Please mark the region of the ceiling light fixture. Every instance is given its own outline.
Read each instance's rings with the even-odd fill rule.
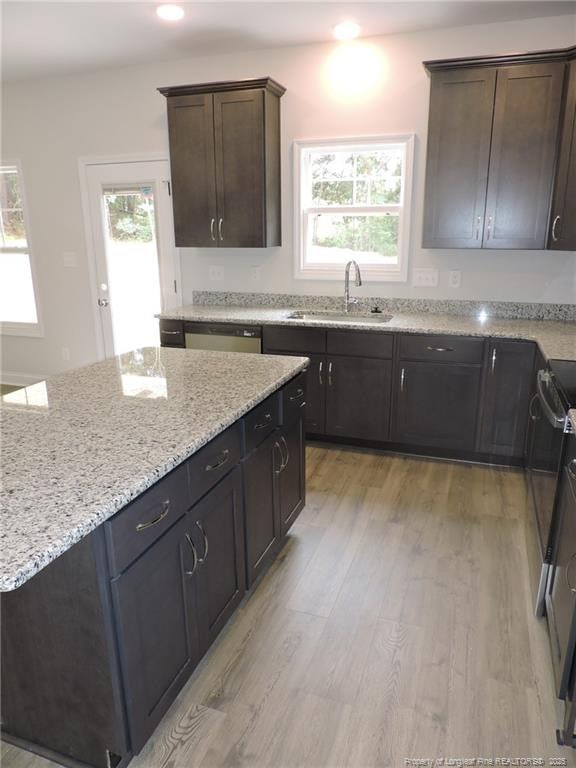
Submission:
[[[170,4],[164,4],[158,6],[156,9],[156,13],[158,17],[165,21],[173,22],[181,20],[184,16],[184,9],[178,5]]]
[[[355,22],[351,20],[345,20],[334,26],[333,31],[334,36],[337,40],[344,41],[354,40],[359,35],[361,30],[359,25]]]

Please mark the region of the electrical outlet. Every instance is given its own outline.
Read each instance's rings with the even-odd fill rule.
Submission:
[[[224,278],[224,270],[222,266],[218,265],[213,265],[209,267],[209,280],[214,281],[222,281]]]
[[[457,289],[461,287],[461,272],[458,270],[450,270],[448,274],[448,281],[449,287],[454,288],[452,289]]]
[[[414,268],[413,273],[412,283],[414,286],[427,287],[436,287],[438,284],[438,270],[434,268]]]

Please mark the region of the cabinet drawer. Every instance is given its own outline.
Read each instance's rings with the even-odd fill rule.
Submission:
[[[328,331],[327,338],[327,354],[339,354],[349,356],[357,356],[388,359],[392,358],[393,346],[393,335],[379,332],[365,332],[353,330]]]
[[[185,345],[184,326],[182,321],[176,320],[162,319],[160,322],[160,340],[161,346],[184,347]]]
[[[111,572],[114,576],[121,572],[150,546],[185,513],[188,508],[186,467],[184,463],[175,469],[104,524]]]
[[[281,391],[281,401],[282,406],[281,424],[290,424],[304,414],[304,410],[306,406],[306,388],[307,374],[304,372],[298,375],[295,379],[284,387]]]
[[[280,423],[279,393],[275,393],[252,410],[244,417],[243,422],[245,445],[245,454],[247,454],[263,441]]]
[[[432,360],[436,362],[457,362],[477,364],[481,364],[485,339],[447,335],[400,335],[400,359],[423,361]]]
[[[199,499],[222,478],[239,462],[241,455],[241,423],[237,422],[222,433],[191,457],[188,463],[189,505],[191,505]]]
[[[319,328],[313,328],[274,326],[263,326],[263,346],[264,352],[271,351],[313,352],[318,353],[324,352],[326,348],[326,333],[325,329]]]

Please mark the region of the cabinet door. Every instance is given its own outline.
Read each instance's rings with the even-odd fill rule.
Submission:
[[[186,536],[186,518],[182,518],[126,571],[111,582],[118,630],[118,636],[132,750],[138,753],[190,675],[199,659],[199,650],[193,577],[194,558]]]
[[[283,459],[278,477],[281,533],[284,536],[294,522],[305,505],[305,446],[304,423],[303,418],[296,418],[280,429],[279,438]]]
[[[197,583],[198,621],[202,653],[206,651],[232,614],[245,593],[245,549],[242,502],[242,488],[240,470],[238,466],[188,512],[188,525],[199,555],[199,560],[196,576]]]
[[[576,250],[576,60],[570,64],[561,139],[560,151],[551,220],[549,244],[550,248],[560,250]]]
[[[480,366],[464,364],[451,364],[399,361],[396,399],[394,440],[400,443],[471,452],[474,448],[481,374]]]
[[[216,172],[218,211],[218,243],[224,247],[265,247],[265,175],[263,121],[264,95],[263,90],[247,90],[218,93],[214,94],[214,129],[216,153]]]
[[[560,487],[557,510],[559,525],[552,575],[546,601],[546,609],[558,698],[566,696],[572,665],[573,650],[576,637],[576,479],[572,478],[567,467],[560,478]]]
[[[310,355],[306,353],[300,353],[310,358],[310,362],[307,372],[307,380],[305,424],[306,433],[315,434],[324,434],[326,423],[325,417],[326,399],[326,379],[327,362],[326,357],[321,355]]]
[[[168,116],[175,237],[176,247],[200,246],[204,247],[217,246],[217,222],[214,141],[213,100],[212,94],[168,97]]]
[[[483,247],[503,249],[542,249],[546,246],[559,124],[560,111],[565,65],[561,63],[541,63],[533,65],[504,67],[498,70]]]
[[[433,73],[431,79],[430,111],[428,139],[423,246],[427,248],[481,248],[486,197],[496,71],[492,69],[466,69],[455,71]]]
[[[484,394],[478,448],[479,452],[518,458],[523,457],[526,431],[528,420],[528,407],[532,383],[534,363],[534,344],[530,342],[512,341],[492,341],[489,347],[487,368],[485,375]]]
[[[388,439],[391,384],[391,361],[357,357],[335,357],[328,357],[326,408],[326,433],[335,436],[383,441]]]
[[[266,440],[253,450],[243,463],[245,536],[246,542],[246,563],[247,587],[251,586],[260,573],[274,556],[278,548],[280,539],[280,521],[278,501],[278,486],[277,479],[281,464],[281,453],[278,432],[274,431]]]

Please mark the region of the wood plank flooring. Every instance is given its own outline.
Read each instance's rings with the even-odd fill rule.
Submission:
[[[405,765],[405,758],[540,757],[563,757],[574,766],[574,751],[556,746],[553,678],[545,624],[533,616],[534,587],[538,569],[535,533],[521,472],[316,446],[308,448],[307,505],[280,556],[228,625],[141,754],[132,761],[133,768],[357,768]],[[54,764],[5,745],[2,768],[48,768]]]

